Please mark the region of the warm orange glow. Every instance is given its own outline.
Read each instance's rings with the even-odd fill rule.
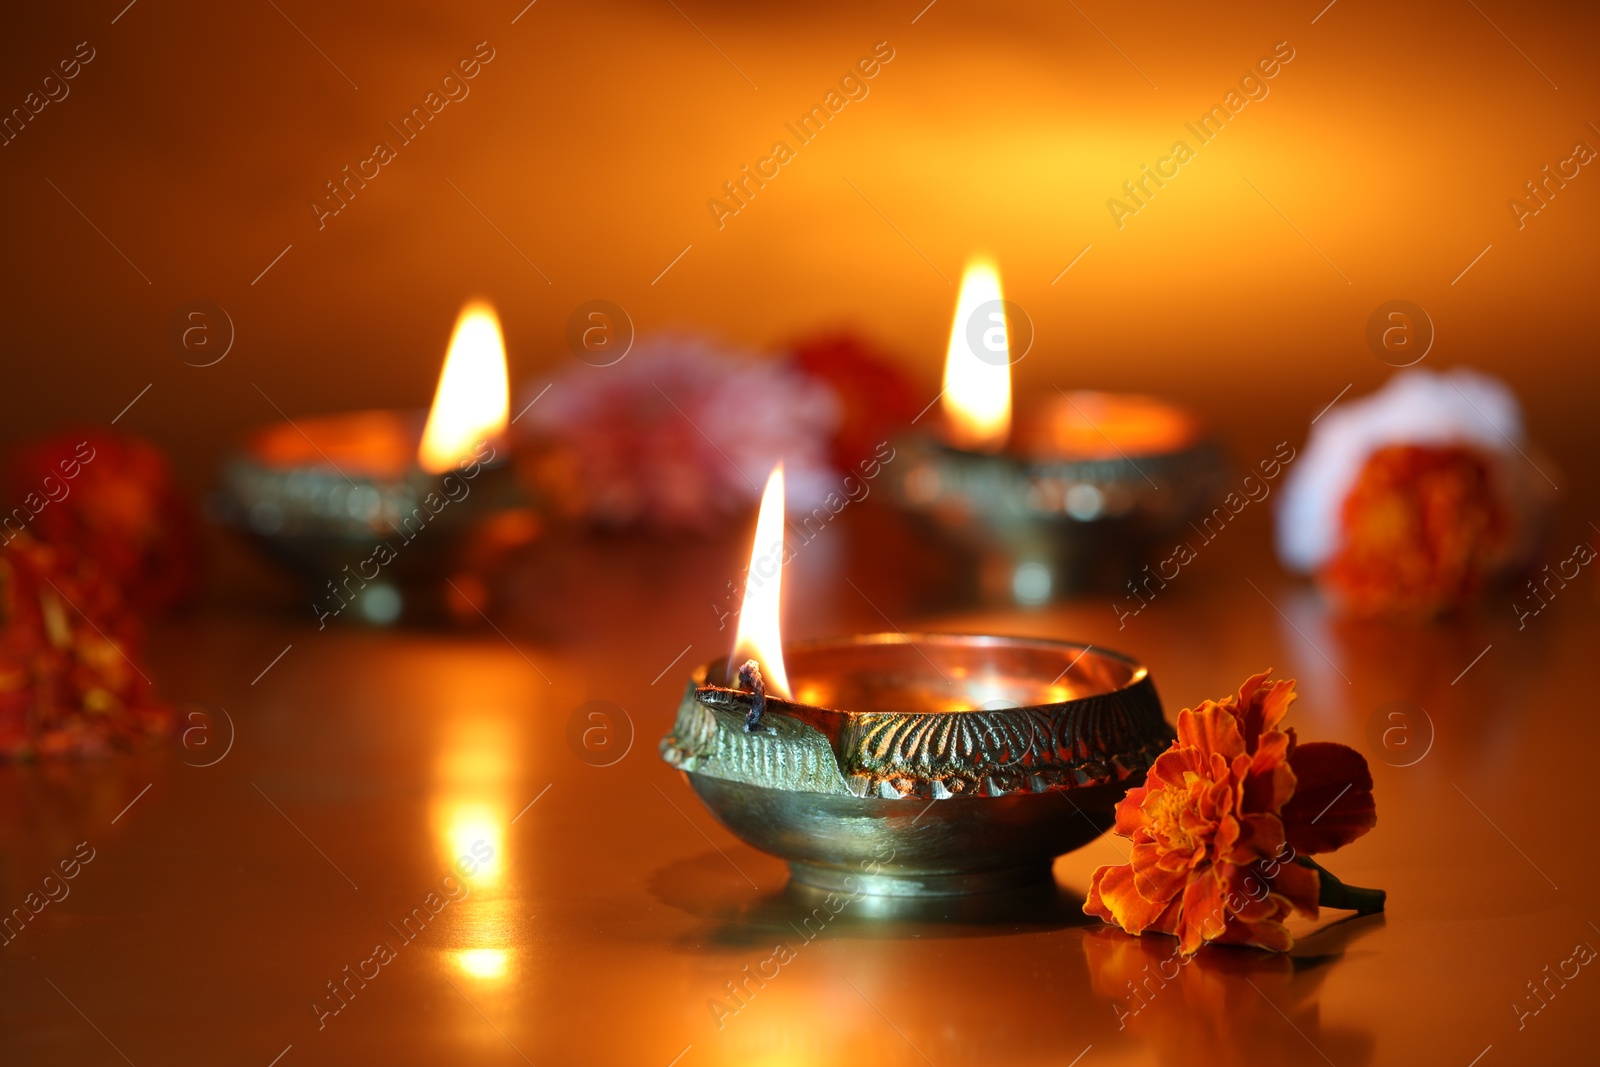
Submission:
[[[784,553],[784,484],[783,467],[781,461],[771,473],[762,497],[734,648],[734,668],[752,657],[759,663],[767,691],[771,695],[788,698],[790,694],[781,648],[780,607],[781,572]]]
[[[451,706],[452,716],[443,724],[434,756],[434,789],[430,807],[433,827],[439,844],[439,860],[446,868],[477,891],[500,886],[505,879],[510,820],[524,801],[512,794],[519,768],[517,733],[505,717],[477,712],[470,697],[466,703]]]
[[[1014,441],[1014,449],[1036,459],[1111,459],[1119,456],[1134,457],[1169,453],[1193,446],[1202,437],[1202,427],[1192,414],[1167,402],[1152,397],[1085,391],[1050,393],[1029,426],[1027,418],[1020,421]]]
[[[504,977],[508,968],[508,951],[501,949],[472,949],[456,952],[455,960],[462,971],[472,977],[480,979],[495,979]]]
[[[520,712],[497,707],[504,680],[468,672],[472,680],[457,679],[443,686],[435,698],[442,714],[434,745],[430,815],[441,868],[464,890],[450,907],[463,918],[453,929],[447,955],[465,976],[483,983],[502,983],[512,971],[513,943],[523,918],[512,881],[513,830],[521,830],[520,841],[528,844],[532,815],[514,826],[517,812],[530,810],[526,775],[528,754]]]
[[[460,871],[462,857],[471,857],[476,867],[474,873],[462,876],[474,887],[494,886],[499,882],[504,869],[503,858],[505,847],[505,819],[497,806],[485,803],[459,802],[448,806],[445,812],[444,838],[451,862]]]
[[[508,373],[501,329],[494,309],[486,302],[476,301],[466,304],[456,322],[418,452],[418,463],[429,473],[442,473],[472,455],[478,443],[504,433],[509,419],[509,394]]]
[[[1002,297],[997,267],[986,259],[976,258],[968,263],[962,281],[948,346],[944,372],[942,400],[949,442],[957,448],[987,452],[997,451],[1006,445],[1011,423],[1011,379],[1008,338],[1004,316],[997,307]],[[983,313],[981,322],[973,323],[973,315],[986,305],[993,305]]]

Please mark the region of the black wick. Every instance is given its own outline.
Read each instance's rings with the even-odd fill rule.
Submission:
[[[738,669],[738,681],[741,687],[753,693],[753,698],[750,709],[747,713],[744,724],[744,730],[749,733],[757,730],[766,705],[766,695],[765,686],[758,662],[754,659],[749,659]]]

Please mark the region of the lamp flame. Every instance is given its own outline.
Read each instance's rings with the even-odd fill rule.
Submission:
[[[428,473],[442,473],[471,456],[481,442],[504,433],[509,421],[509,383],[503,338],[495,309],[485,301],[471,301],[463,308],[456,322],[418,452],[418,463]]]
[[[950,445],[971,451],[994,452],[1004,447],[1010,432],[1012,402],[1009,345],[1004,314],[1000,309],[1001,287],[997,268],[988,260],[977,257],[968,263],[962,281],[944,367],[942,402]],[[981,322],[973,323],[973,315],[989,304]]]
[[[784,535],[784,510],[785,488],[782,462],[771,473],[762,496],[734,647],[735,666],[749,659],[755,659],[760,666],[767,693],[787,699],[790,694],[783,658],[779,615],[782,566],[785,554]]]

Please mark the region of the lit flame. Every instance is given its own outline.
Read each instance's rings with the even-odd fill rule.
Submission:
[[[1006,444],[1011,424],[1011,381],[1009,345],[1004,316],[997,307],[986,313],[983,321],[976,324],[970,321],[979,307],[1002,299],[998,270],[991,262],[980,258],[970,261],[964,273],[949,342],[944,371],[942,399],[950,443],[957,448],[986,452],[996,452]],[[979,347],[974,350],[974,337]]]
[[[481,442],[502,434],[509,423],[509,384],[502,333],[494,308],[484,301],[472,301],[465,306],[456,322],[418,452],[418,463],[429,473],[442,473],[471,456]]]
[[[760,666],[766,690],[769,694],[787,699],[790,695],[782,654],[779,616],[782,563],[784,552],[784,482],[783,467],[781,461],[771,473],[761,501],[734,649],[733,665],[735,670],[748,659],[755,659]]]

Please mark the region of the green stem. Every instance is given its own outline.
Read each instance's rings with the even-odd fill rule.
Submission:
[[[1309,857],[1301,856],[1297,862],[1318,872],[1320,887],[1318,906],[1355,911],[1360,916],[1384,911],[1387,893],[1381,889],[1373,889],[1347,885]]]

